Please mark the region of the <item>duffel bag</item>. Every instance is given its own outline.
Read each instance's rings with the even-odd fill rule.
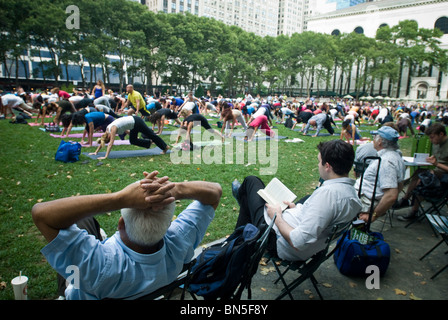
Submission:
[[[362,276],[366,275],[366,270],[369,265],[376,265],[379,269],[381,277],[386,273],[390,260],[390,246],[385,242],[382,234],[377,232],[369,232],[369,235],[375,239],[364,245],[355,239],[350,239],[350,230],[347,230],[338,241],[337,246],[338,246],[334,254],[334,261],[339,271],[343,274],[349,276]]]

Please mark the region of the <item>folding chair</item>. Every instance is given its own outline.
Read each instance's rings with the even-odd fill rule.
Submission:
[[[426,214],[426,217],[434,229],[442,238],[437,244],[420,258],[420,260],[422,260],[444,242],[448,245],[448,218],[445,216],[438,215]],[[448,264],[445,266],[437,272],[430,278],[433,279],[443,271],[448,268]],[[447,255],[448,251],[444,253]]]
[[[405,228],[409,227],[412,224],[425,218],[429,214],[436,214],[440,215],[442,214],[441,210],[444,206],[448,204],[448,190],[445,190],[443,194],[439,197],[426,197],[422,198],[419,202],[419,208],[415,218],[406,225]],[[429,207],[425,209],[424,204],[425,202],[429,204]]]
[[[174,281],[167,285],[158,289],[153,292],[141,297],[140,297],[135,300],[163,300],[161,299],[169,300],[174,292],[177,288],[182,288],[182,292],[180,300],[184,300],[186,289],[188,286],[188,282],[191,268],[195,262],[195,258],[188,263],[184,265],[182,270],[178,276]]]
[[[325,248],[314,255],[306,261],[291,261],[283,260],[275,256],[268,254],[266,255],[267,261],[273,260],[272,261],[278,275],[278,279],[274,283],[281,281],[284,287],[276,300],[279,300],[288,295],[292,301],[294,299],[291,292],[298,286],[309,278],[322,301],[324,299],[317,286],[318,282],[314,276],[314,272],[319,268],[322,263],[332,256],[337,248],[337,246],[329,252],[329,248],[332,242],[341,236],[351,225],[351,221],[347,223],[337,224],[333,226],[331,232],[327,238]],[[287,284],[284,276],[290,270],[299,272],[299,277]],[[279,267],[279,265],[286,267],[286,268],[282,273]]]
[[[432,144],[428,136],[419,134],[417,134],[414,139],[411,148],[411,156],[412,156],[416,153],[426,153],[431,154],[432,148]],[[412,176],[417,168],[419,168],[414,166],[410,168],[410,175]]]
[[[271,232],[276,218],[276,214],[269,225],[259,237],[255,243],[253,247],[253,252],[247,259],[247,263],[244,267],[244,269],[240,279],[233,293],[228,297],[219,297],[216,299],[227,300],[227,299],[234,300],[240,300],[243,292],[247,288],[247,295],[249,300],[252,298],[251,285],[253,277],[257,270],[260,261],[263,255],[267,248],[269,235]],[[189,281],[190,277],[188,277],[185,285],[184,289],[188,290]],[[189,291],[194,300],[197,300],[196,294],[190,291]]]
[[[258,240],[255,246],[255,250],[253,254],[249,257],[249,261],[245,271],[242,277],[241,282],[237,290],[233,295],[232,300],[240,300],[244,289],[248,289],[247,290],[248,299],[251,300],[252,296],[251,291],[251,285],[252,279],[258,268],[259,263],[265,252],[268,244],[268,239],[274,224],[276,218],[276,214],[272,220],[270,224]]]

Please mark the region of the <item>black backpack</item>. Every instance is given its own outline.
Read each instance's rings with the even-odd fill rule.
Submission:
[[[443,175],[440,179],[434,174],[428,170],[418,173],[418,177],[420,178],[420,182],[415,189],[414,193],[423,197],[430,198],[437,198],[441,197],[445,194],[448,183],[448,174]]]
[[[292,128],[294,124],[292,119],[293,118],[289,117],[285,120],[285,127],[290,129]]]
[[[234,292],[240,283],[244,274],[250,255],[254,252],[256,243],[259,237],[260,233],[258,228],[250,223],[246,225],[239,227],[224,241],[206,248],[203,251],[197,258],[195,263],[191,270],[190,278],[188,287],[190,292],[202,297],[206,300],[215,300],[219,298],[223,300],[231,299]]]

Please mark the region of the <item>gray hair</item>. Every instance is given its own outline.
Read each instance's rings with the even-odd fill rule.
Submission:
[[[129,238],[129,240],[136,244],[143,246],[150,246],[155,244],[163,238],[172,220],[175,208],[175,203],[173,202],[156,211],[151,208],[141,210],[137,209],[125,208],[121,209],[121,214],[124,220],[126,232]]]
[[[396,141],[388,140],[382,137],[378,134],[377,134],[375,138],[377,139],[381,139],[382,145],[384,149],[393,150],[397,150],[399,149],[398,140]]]

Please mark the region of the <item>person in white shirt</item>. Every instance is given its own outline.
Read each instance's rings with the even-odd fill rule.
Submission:
[[[0,105],[2,112],[5,116],[6,119],[7,117],[7,111],[9,111],[13,117],[14,114],[12,109],[15,109],[21,112],[23,112],[30,116],[32,116],[33,115],[29,112],[36,112],[39,110],[36,110],[26,104],[22,98],[13,94],[6,94],[2,96],[1,95],[0,104]]]
[[[399,133],[393,128],[389,126],[383,126],[378,131],[373,143],[374,147],[377,151],[377,155],[382,159],[379,165],[377,160],[372,160],[364,173],[361,188],[361,200],[363,204],[362,212],[359,218],[367,222],[369,218],[369,211],[371,204],[378,165],[380,166],[374,203],[374,211],[372,215],[371,222],[375,221],[377,218],[386,214],[387,210],[393,206],[398,197],[399,192],[403,187],[403,182],[405,174],[405,167],[401,152],[398,145]],[[359,178],[354,187],[359,190],[361,180]]]
[[[361,203],[353,186],[355,181],[348,176],[354,162],[354,151],[352,145],[340,140],[331,140],[318,145],[319,152],[318,157],[318,165],[320,176],[325,182],[314,191],[312,195],[303,199],[297,204],[287,203],[289,207],[282,213],[280,205],[274,206],[269,205],[258,195],[257,191],[264,188],[264,184],[258,177],[252,176],[246,177],[241,185],[237,182],[232,183],[232,192],[241,207],[236,227],[249,223],[254,224],[263,231],[270,223],[273,216],[277,215],[274,227],[274,231],[269,238],[268,251],[283,259],[291,261],[303,261],[325,248],[325,242],[335,224],[348,223],[354,219],[361,210]]]
[[[99,157],[98,160],[102,160],[108,158],[114,143],[117,133],[122,140],[124,140],[124,135],[129,134],[129,140],[130,144],[149,149],[153,141],[162,151],[161,154],[166,154],[169,149],[168,145],[146,125],[142,118],[135,116],[125,116],[115,120],[107,126],[106,131],[97,142],[99,145],[94,153],[89,153],[89,155],[97,155],[100,150],[108,143],[106,153],[104,157]],[[139,132],[147,138],[143,139],[138,137]]]

